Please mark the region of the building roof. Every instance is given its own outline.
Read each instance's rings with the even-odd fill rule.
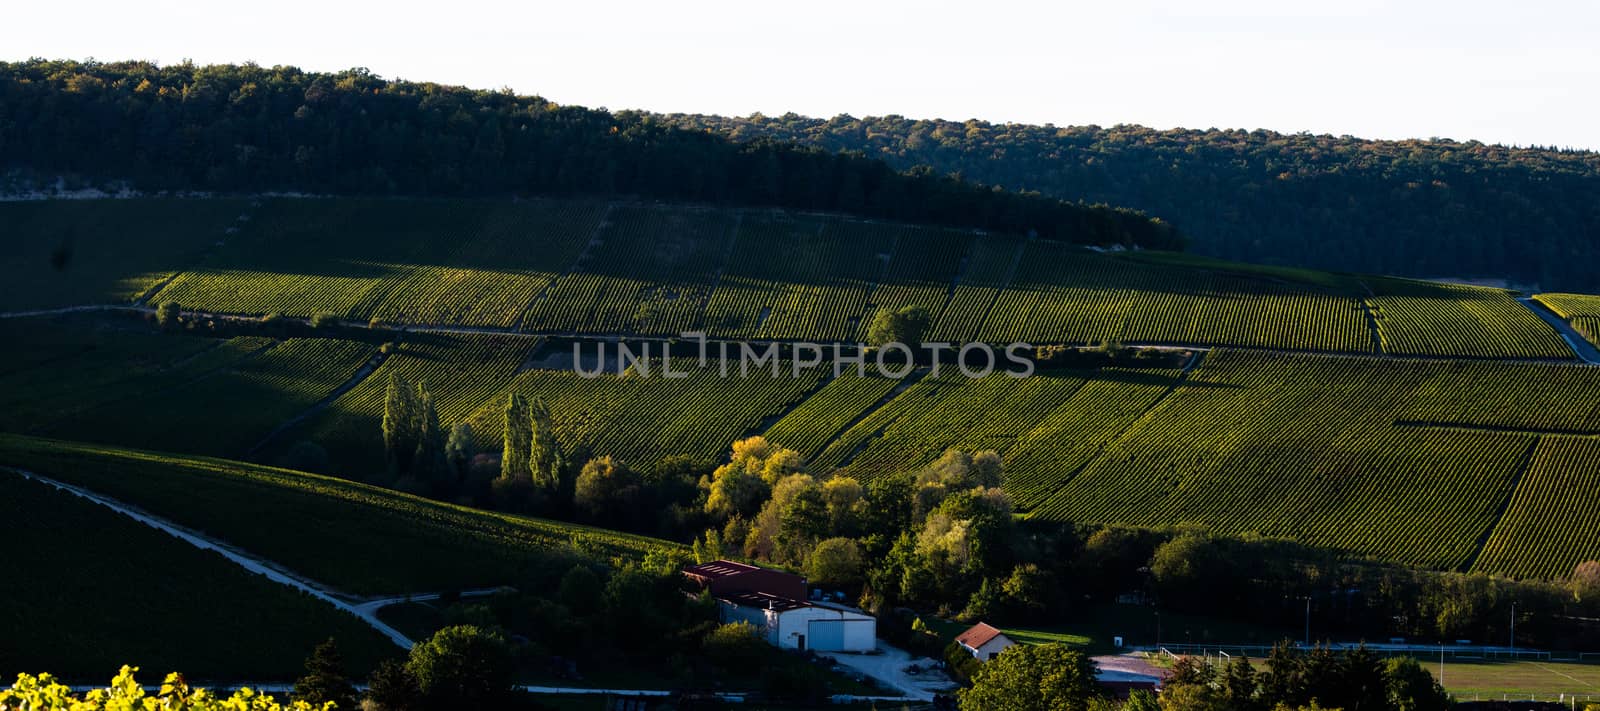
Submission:
[[[726,594],[717,599],[743,607],[762,609],[778,612],[785,612],[810,606],[809,603],[767,593],[751,591],[745,591]]]
[[[975,650],[1003,635],[1001,631],[985,623],[980,622],[956,637],[956,641],[965,646]]]
[[[762,570],[759,567],[730,560],[717,560],[684,568],[684,573],[709,579],[717,579],[754,571]]]

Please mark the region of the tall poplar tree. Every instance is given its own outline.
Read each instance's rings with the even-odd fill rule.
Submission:
[[[529,476],[529,465],[530,449],[533,438],[529,404],[523,396],[513,392],[509,397],[504,411],[503,446],[501,466],[501,479],[512,480]]]
[[[551,494],[559,493],[563,483],[563,478],[566,467],[566,458],[555,435],[550,413],[543,399],[539,398],[535,400],[531,410],[531,433],[529,452],[529,470],[534,482]]]
[[[392,478],[402,477],[409,473],[417,446],[417,424],[419,416],[416,393],[398,373],[392,373],[387,385],[382,425],[387,471]]]
[[[428,488],[434,496],[445,497],[453,493],[454,480],[446,456],[444,436],[440,424],[433,396],[418,386],[419,415],[416,452],[413,461],[413,472]]]

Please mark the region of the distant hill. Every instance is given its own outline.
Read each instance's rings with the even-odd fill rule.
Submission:
[[[138,190],[239,193],[285,191],[354,195],[431,196],[542,194],[630,195],[658,199],[838,211],[867,217],[992,230],[1088,244],[1122,244],[1167,249],[1182,248],[1182,238],[1169,225],[1134,212],[996,190],[921,170],[897,172],[879,159],[770,142],[736,143],[710,133],[673,128],[650,115],[560,106],[541,98],[434,84],[386,80],[363,69],[318,74],[289,67],[172,65],[32,60],[0,64],[0,169],[20,185],[66,177],[88,186],[129,184]]]
[[[1211,256],[1261,263],[1420,277],[1491,278],[1572,291],[1600,291],[1600,168],[1600,153],[1500,146],[1444,140],[1373,141],[1356,138],[1237,130],[1157,130],[1136,125],[1067,127],[908,119],[901,116],[819,119],[790,115],[775,117],[663,116],[662,121],[688,128],[707,129],[739,141],[778,139],[833,150],[859,151],[903,168],[919,165],[1007,189],[1035,191],[1068,200],[1128,206],[1169,220],[1190,238],[1193,251]]]

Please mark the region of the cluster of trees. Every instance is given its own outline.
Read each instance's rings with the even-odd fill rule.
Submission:
[[[1279,708],[1319,708],[1352,711],[1447,711],[1453,702],[1439,683],[1413,658],[1401,657],[1385,660],[1363,646],[1338,652],[1322,646],[1305,651],[1283,644],[1277,645],[1267,660],[1268,670],[1258,673],[1246,657],[1234,657],[1225,665],[1212,664],[1209,660],[1186,657],[1177,661],[1164,685],[1159,703],[1163,711],[1266,711]]]
[[[1593,235],[1600,231],[1600,207],[1591,197],[1600,187],[1600,153],[1440,140],[1371,141],[1351,137],[1234,130],[1158,130],[1135,125],[1067,127],[909,119],[899,116],[817,119],[790,114],[776,117],[662,116],[664,123],[715,132],[739,141],[783,140],[833,150],[859,151],[903,168],[922,165],[989,184],[1068,199],[1128,206],[1167,218],[1183,229],[1196,252],[1254,262],[1425,277],[1500,277],[1553,290],[1592,291],[1600,288],[1600,275],[1591,267],[1600,257]]]
[[[556,436],[548,407],[540,397],[530,401],[521,394],[513,393],[508,396],[504,411],[500,475],[494,482],[496,500],[513,508],[519,508],[515,502],[525,501],[542,510],[545,502],[561,497],[570,486],[570,466],[568,458]]]
[[[448,441],[442,429],[434,399],[423,382],[412,387],[399,373],[392,373],[386,387],[382,428],[386,467],[385,480],[394,488],[448,500],[459,491],[475,449],[471,428],[464,422],[452,427]]]
[[[428,711],[432,709],[503,708],[515,676],[580,681],[586,670],[629,668],[670,688],[708,688],[740,679],[772,699],[814,699],[828,695],[830,681],[821,669],[800,660],[790,659],[758,637],[750,624],[719,624],[716,603],[708,597],[687,595],[679,557],[662,556],[614,568],[579,562],[540,589],[528,585],[528,593],[507,589],[488,598],[452,599],[434,622],[442,628],[429,639],[414,646],[407,659],[379,665],[369,680],[368,705],[378,711]],[[330,666],[308,660],[308,677],[319,676],[314,669]],[[305,686],[343,690],[338,683],[321,682]],[[335,696],[302,697],[312,701],[333,700]]]
[[[1282,644],[1276,647],[1267,661],[1268,669],[1259,673],[1247,658],[1237,656],[1221,667],[1205,659],[1182,657],[1176,662],[1158,697],[1137,690],[1121,705],[1103,697],[1095,681],[1095,667],[1087,657],[1060,644],[1013,646],[977,668],[970,687],[958,691],[958,704],[963,711],[1002,709],[1048,709],[1066,711],[1276,711],[1331,709],[1350,711],[1447,711],[1453,702],[1429,672],[1412,658],[1382,659],[1364,647],[1337,652],[1321,646],[1306,652]]]
[[[655,198],[838,211],[905,221],[987,229],[1086,243],[1181,248],[1182,238],[1166,223],[1129,211],[989,188],[922,168],[899,172],[877,158],[769,141],[735,142],[705,131],[679,128],[648,114],[560,106],[539,97],[384,79],[363,69],[321,74],[284,66],[117,63],[31,60],[0,65],[0,167],[51,180],[63,174],[93,180],[124,180],[143,190],[274,191],[391,195],[499,195],[528,192],[637,195]]]

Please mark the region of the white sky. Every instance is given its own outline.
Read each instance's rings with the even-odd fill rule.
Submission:
[[[17,0],[0,9],[0,59],[41,57],[290,64],[314,71],[364,66],[381,76],[495,88],[506,86],[565,104],[720,114],[884,115],[1038,123],[1253,128],[1391,138],[1438,137],[1600,149],[1600,1],[1490,1],[1123,0],[1034,2],[739,1],[490,2],[486,0],[357,2],[198,0]]]

